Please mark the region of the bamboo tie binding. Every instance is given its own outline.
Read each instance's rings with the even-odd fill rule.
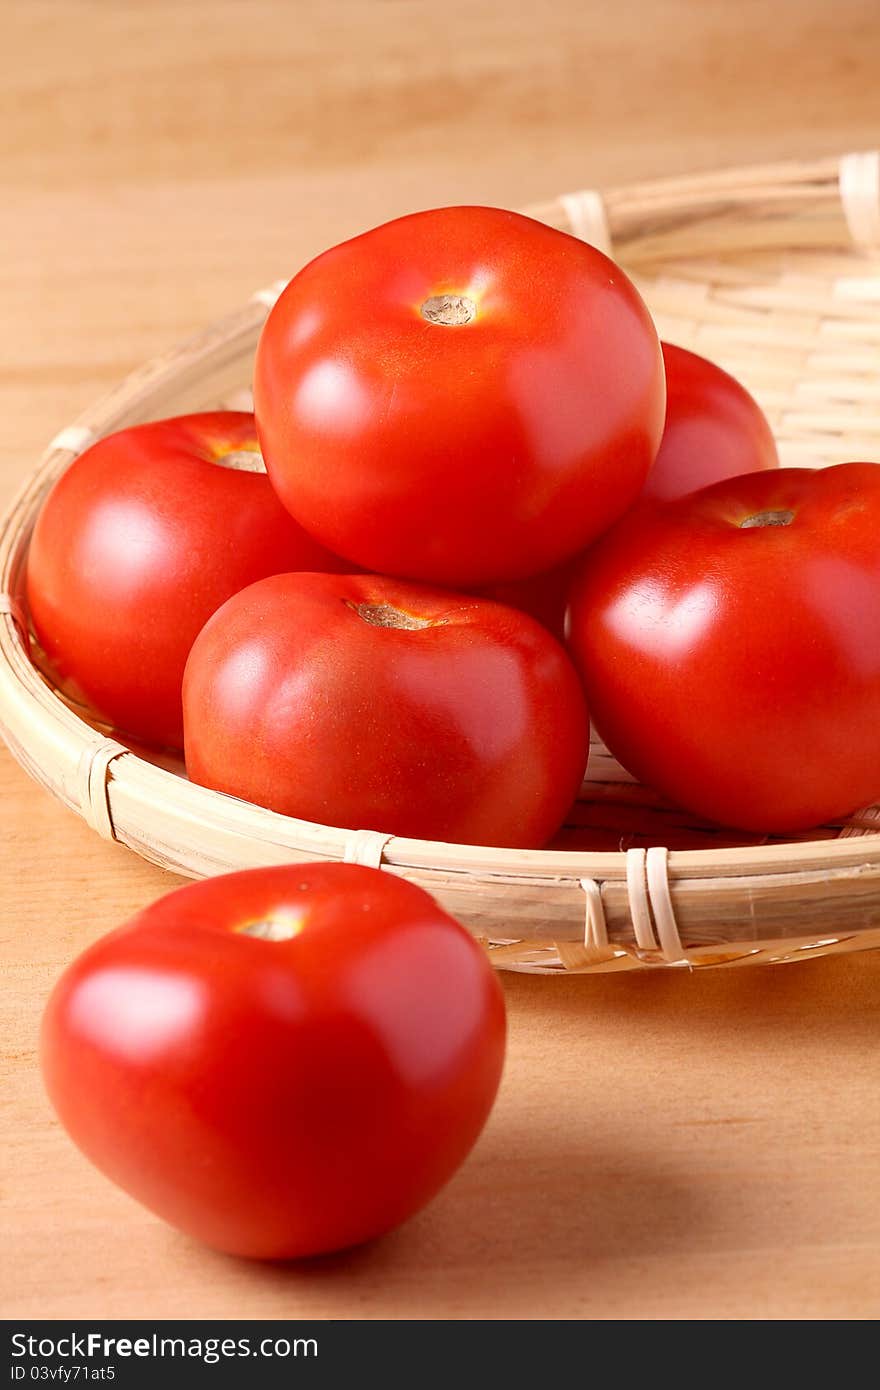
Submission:
[[[627,884],[630,912],[639,949],[648,952],[659,952],[668,963],[687,963],[674,912],[668,880],[668,850],[658,846],[650,849],[634,848],[627,852]],[[609,939],[600,885],[595,879],[584,878],[579,881],[586,898],[584,947],[590,953],[609,953],[612,949]],[[343,862],[364,865],[378,870],[381,866],[386,846],[394,836],[371,830],[358,830],[347,841]]]
[[[280,279],[267,286],[254,292],[251,296],[251,301],[263,305],[269,310],[273,307],[288,283],[286,280]]]
[[[845,220],[853,243],[863,250],[871,250],[880,245],[880,151],[873,150],[849,153],[841,157],[838,166],[838,187]],[[594,188],[560,195],[558,200],[573,235],[609,255],[613,255],[613,244],[606,206],[601,193]]]
[[[863,250],[870,250],[880,245],[880,151],[849,153],[840,159],[838,180],[841,200],[848,229],[854,243]]]
[[[62,450],[67,451],[77,456],[83,452],[95,442],[96,435],[87,425],[73,424],[62,429],[51,441],[49,447],[50,451]]]
[[[573,235],[593,246],[607,255],[612,255],[612,241],[608,218],[603,198],[597,190],[589,189],[562,195],[559,200],[567,218]]]
[[[668,879],[668,852],[665,847],[657,846],[649,849],[635,848],[628,850],[626,860],[626,880],[630,914],[638,948],[647,952],[659,952],[668,964],[687,963],[673,907]],[[600,884],[595,879],[583,878],[579,881],[586,898],[584,948],[589,953],[609,953],[612,948],[609,940]]]
[[[371,830],[358,830],[347,840],[342,862],[361,865],[377,869],[381,867],[385,847],[394,836]]]
[[[28,644],[28,626],[23,607],[12,595],[2,591],[0,595],[0,615],[5,615],[9,617],[17,628],[22,642],[26,651]]]
[[[87,823],[105,839],[114,840],[115,836],[109,797],[109,767],[114,759],[130,751],[113,739],[103,738],[82,752],[77,770],[78,799],[82,814]]]

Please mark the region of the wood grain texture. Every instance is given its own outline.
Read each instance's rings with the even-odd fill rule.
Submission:
[[[880,22],[874,0],[784,0],[781,4],[643,0],[619,9],[608,33],[607,6],[564,0],[553,6],[402,3],[94,3],[10,0],[2,7],[8,73],[0,99],[1,281],[7,331],[0,338],[0,501],[5,501],[47,439],[121,374],[300,263],[327,242],[407,208],[468,199],[519,205],[571,188],[714,166],[833,152],[877,143]],[[31,784],[5,753],[0,758],[4,980],[8,1019],[3,1054],[6,1220],[4,1316],[203,1316],[685,1318],[874,1318],[880,1311],[880,1099],[877,1081],[880,953],[728,974],[506,980],[512,1040],[503,1091],[485,1136],[457,1178],[429,1209],[382,1243],[303,1266],[261,1268],[213,1255],[172,1232],[109,1186],[71,1148],[45,1105],[36,1068],[37,1024],[47,989],[72,954],[175,882],[119,847],[104,843]]]

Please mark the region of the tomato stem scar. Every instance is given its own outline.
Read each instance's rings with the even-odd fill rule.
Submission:
[[[795,514],[792,510],[768,510],[749,516],[740,522],[740,529],[753,528],[788,526],[794,520]]]
[[[446,326],[458,326],[472,322],[476,316],[476,304],[467,296],[447,294],[430,297],[423,302],[420,312],[423,318],[430,323]]]
[[[276,916],[270,916],[249,922],[237,929],[240,934],[263,940],[275,942],[289,940],[299,934],[304,924],[301,918],[291,914],[280,914]]]
[[[432,626],[431,620],[420,618],[396,608],[389,604],[370,605],[366,603],[358,604],[345,600],[346,605],[352,609],[365,622],[373,626],[411,630],[423,629]]]
[[[213,457],[211,461],[221,467],[234,470],[266,474],[266,468],[262,455],[258,449],[240,449],[218,454]]]

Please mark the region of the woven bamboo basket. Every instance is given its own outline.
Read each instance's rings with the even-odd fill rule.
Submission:
[[[162,866],[192,877],[287,861],[342,859],[381,866],[421,884],[482,939],[499,967],[534,972],[576,972],[675,966],[741,965],[880,946],[880,805],[794,841],[750,841],[696,822],[636,783],[594,742],[587,781],[563,831],[547,850],[528,852],[391,838],[370,827],[355,832],[291,819],[188,783],[182,767],[130,744],[67,700],[41,675],[21,596],[29,535],[40,503],[54,480],[93,439],[129,424],[222,404],[246,406],[253,352],[264,318],[282,285],[256,293],[242,310],[137,371],[56,438],[3,519],[0,531],[0,725],[10,749],[30,774],[99,832]],[[608,250],[633,276],[654,314],[661,336],[709,356],[743,380],[761,402],[776,432],[783,465],[815,467],[851,459],[880,460],[880,153],[808,163],[752,168],[564,196],[526,211]]]

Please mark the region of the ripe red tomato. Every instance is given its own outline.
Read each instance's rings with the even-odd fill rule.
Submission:
[[[507,581],[489,586],[480,591],[481,596],[511,606],[532,616],[562,642],[565,637],[565,617],[570,587],[580,562],[579,555],[550,570],[524,579]]]
[[[778,468],[779,462],[775,441],[768,421],[752,396],[734,377],[700,355],[664,342],[662,348],[666,372],[667,398],[665,427],[658,454],[643,489],[643,496],[666,500],[685,495],[721,480],[750,472]]]
[[[659,450],[640,496],[665,500],[681,496],[728,477],[778,467],[779,459],[769,423],[755,400],[735,378],[699,355],[667,343],[661,344],[666,370],[667,396],[665,427]],[[562,636],[569,589],[578,558],[543,574],[486,588],[485,595],[529,612],[558,636]]]
[[[258,428],[270,476],[285,506],[324,544],[371,570],[458,586],[488,583],[546,570],[581,549],[625,510],[639,493],[660,442],[665,398],[662,358],[649,312],[625,274],[593,247],[530,219],[498,209],[468,207],[433,210],[398,219],[325,252],[294,277],[272,310],[258,345],[254,384]]]
[[[421,889],[389,873],[350,864],[305,864],[246,871],[189,885],[164,897],[79,956],[56,985],[42,1023],[42,1065],[49,1096],[72,1139],[102,1172],[166,1221],[217,1248],[251,1257],[290,1258],[342,1248],[385,1232],[420,1208],[449,1179],[474,1144],[489,1113],[501,1076],[505,1038],[504,998],[488,961],[476,942]]]
[[[573,589],[569,616],[571,649],[582,673],[594,721],[612,751],[635,776],[679,804],[711,820],[754,831],[795,831],[846,816],[880,795],[880,465],[852,463],[820,470],[791,469],[754,473],[720,483],[673,503],[646,503],[621,521],[588,556]]]
[[[189,648],[206,619],[234,592],[257,579],[280,570],[349,568],[305,533],[278,502],[262,467],[253,416],[242,412],[214,412],[140,425],[106,437],[82,454],[52,488],[37,521],[28,556],[27,596],[35,631],[57,676],[107,720],[145,741],[177,747],[182,744],[181,682]]]
[[[535,620],[498,604],[378,577],[292,574],[266,579],[236,595],[208,622],[193,647],[184,680],[185,752],[190,779],[302,819],[410,836],[510,846],[540,847],[559,827],[580,786],[588,752],[587,719],[577,675],[562,647]]]

